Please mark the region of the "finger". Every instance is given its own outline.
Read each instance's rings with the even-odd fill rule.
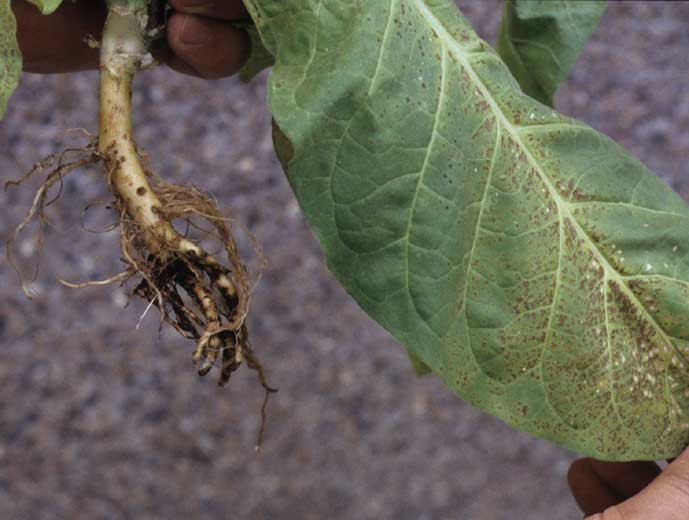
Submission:
[[[661,472],[659,466],[653,462],[648,461],[626,462],[604,462],[593,459],[589,459],[591,468],[602,481],[616,494],[623,500],[635,495],[640,492],[654,480]]]
[[[23,58],[23,69],[28,72],[51,73],[59,73],[98,68],[98,50],[90,47],[83,40],[89,35],[99,40],[105,17],[104,4],[87,0],[75,2],[65,2],[50,16],[43,16],[35,6],[24,0],[12,2],[12,7],[17,19],[17,38]]]
[[[591,466],[592,459],[588,458],[575,460],[570,467],[567,477],[569,486],[576,501],[581,510],[587,515],[598,513],[620,502],[620,498],[600,477]]]
[[[248,18],[248,13],[241,0],[226,0],[222,1],[204,0],[171,0],[170,3],[175,10],[181,13],[203,15],[212,18],[229,21],[234,21]]]
[[[623,518],[656,518],[666,520],[686,520],[689,509],[689,448],[676,459],[647,487],[637,495],[619,505],[616,509]]]
[[[250,50],[250,41],[246,32],[219,21],[199,16],[178,13],[173,15],[168,22],[167,37],[170,48],[174,55],[168,62],[171,67],[179,71],[200,76],[207,79],[214,79],[231,75],[239,70],[248,57]]]

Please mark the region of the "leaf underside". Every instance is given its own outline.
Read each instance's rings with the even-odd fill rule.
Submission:
[[[3,116],[9,98],[16,88],[18,84],[22,65],[21,55],[16,40],[16,21],[10,5],[10,0],[0,0],[0,120]]]
[[[276,122],[275,145],[295,193],[324,250],[330,269],[366,312],[385,327],[464,399],[518,428],[603,460],[658,459],[677,455],[689,440],[687,356],[689,351],[689,210],[669,187],[615,142],[580,122],[565,117],[524,95],[496,53],[481,41],[450,0],[392,0],[388,2],[326,0],[252,0],[247,4],[268,49],[277,56],[269,82],[269,102]]]
[[[497,51],[526,94],[547,105],[553,106],[553,95],[560,84],[564,81],[582,49],[597,25],[600,17],[605,10],[606,2],[598,0],[506,0],[501,27],[499,33]]]
[[[53,12],[59,7],[63,0],[28,0],[32,3],[37,6],[38,9],[45,15],[51,14]]]
[[[239,72],[239,76],[242,81],[248,83],[263,70],[273,65],[274,61],[273,56],[265,48],[258,32],[253,24],[242,28],[247,32],[250,39],[251,45],[251,51],[249,57]]]

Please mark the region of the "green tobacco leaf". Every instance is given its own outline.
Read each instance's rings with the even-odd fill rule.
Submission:
[[[59,7],[63,0],[28,0],[32,3],[38,7],[41,12],[45,15],[50,14],[56,10]]]
[[[605,8],[606,2],[597,0],[506,0],[498,41],[497,50],[525,93],[547,105],[553,106],[553,96],[559,85],[564,81],[589,37],[593,32]]]
[[[2,118],[6,109],[7,101],[18,85],[22,64],[21,55],[17,45],[16,36],[16,24],[14,16],[10,6],[10,0],[0,0],[0,118]]]
[[[16,22],[11,7],[11,0],[0,0],[0,120],[3,116],[7,105],[7,101],[18,85],[22,66],[22,59],[16,38]],[[45,15],[53,12],[60,4],[62,0],[31,0]]]
[[[273,55],[267,51],[255,26],[251,25],[243,28],[249,35],[251,42],[251,52],[249,58],[239,71],[240,79],[244,82],[249,82],[259,73],[266,68],[272,66],[274,61]]]
[[[423,376],[432,373],[432,369],[425,364],[415,355],[410,351],[408,351],[408,355],[412,368],[417,376]]]
[[[464,399],[517,427],[583,453],[606,459],[659,459],[677,455],[689,441],[689,208],[670,188],[621,147],[584,124],[562,116],[524,94],[497,54],[478,37],[450,0],[319,0],[251,0],[248,6],[269,50],[277,56],[267,89],[275,122],[274,143],[295,193],[325,253],[329,267],[359,304]]]

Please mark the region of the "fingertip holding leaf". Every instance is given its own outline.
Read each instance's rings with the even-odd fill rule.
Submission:
[[[249,0],[247,5],[268,50],[277,57],[269,80],[268,99],[278,129],[276,146],[294,192],[324,250],[330,269],[359,304],[464,399],[519,428],[596,458],[617,460],[666,458],[679,453],[689,440],[689,380],[685,358],[689,355],[689,276],[686,240],[689,209],[668,186],[618,145],[586,125],[560,115],[524,94],[499,56],[478,37],[450,0],[339,1]]]

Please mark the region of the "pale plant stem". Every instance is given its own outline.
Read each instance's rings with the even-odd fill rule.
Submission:
[[[147,0],[108,0],[108,16],[104,27],[100,63],[100,104],[98,150],[104,162],[108,182],[121,212],[122,250],[128,266],[127,276],[134,272],[144,277],[143,288],[147,298],[153,297],[149,306],[156,302],[164,318],[188,333],[193,328],[198,343],[192,357],[197,362],[202,362],[198,374],[205,375],[215,363],[219,354],[224,354],[220,383],[224,384],[243,358],[250,359],[250,366],[258,371],[261,382],[268,392],[260,366],[252,357],[244,325],[249,299],[246,292],[245,271],[240,261],[229,229],[219,222],[214,222],[232,267],[228,269],[200,247],[177,232],[170,221],[170,215],[180,215],[172,209],[163,207],[161,199],[168,202],[170,190],[175,187],[177,195],[194,195],[194,191],[161,183],[152,184],[139,156],[132,133],[132,109],[131,96],[133,79],[147,54]],[[178,289],[194,300],[204,318],[198,320],[184,304]],[[202,211],[213,204],[202,197],[200,202],[192,198],[185,213],[198,213],[198,205]],[[141,263],[128,253],[134,237]],[[166,315],[168,307],[173,310],[174,316]],[[198,331],[190,320],[200,324]],[[240,282],[235,286],[233,275]],[[225,353],[230,349],[234,356]],[[190,312],[194,320],[186,315]]]
[[[131,90],[133,78],[147,52],[145,37],[145,20],[146,6],[132,6],[127,2],[111,2],[103,34],[100,62],[101,75],[100,94],[99,137],[98,144],[100,153],[104,156],[110,183],[124,205],[128,214],[141,228],[149,249],[153,254],[167,248],[202,254],[196,245],[180,236],[168,221],[161,216],[162,203],[151,186],[139,157],[132,135],[132,121]]]

